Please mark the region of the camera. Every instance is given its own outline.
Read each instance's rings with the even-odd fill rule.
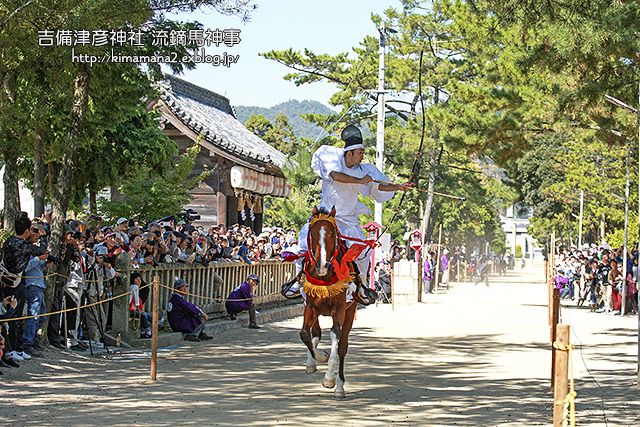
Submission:
[[[157,267],[158,265],[158,264],[154,256],[150,256],[152,260],[151,263],[153,267]]]
[[[161,233],[160,230],[156,230],[152,233],[157,237],[161,237]]]
[[[46,263],[52,263],[57,264],[61,262],[61,258],[57,256],[50,254],[49,254],[46,260]]]
[[[197,214],[196,210],[190,209],[186,209],[186,210],[176,215],[178,217],[186,222],[192,222],[196,220],[200,220],[201,219],[201,215]]]

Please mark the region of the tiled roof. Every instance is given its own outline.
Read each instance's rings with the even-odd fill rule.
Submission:
[[[167,80],[160,86],[161,98],[178,118],[183,123],[198,134],[203,133],[206,140],[232,155],[267,163],[280,167],[284,165],[286,158],[284,154],[271,146],[250,131],[237,119],[228,99],[225,97],[170,75],[165,75]]]

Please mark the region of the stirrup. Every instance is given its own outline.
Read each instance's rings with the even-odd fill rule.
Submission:
[[[365,295],[364,299],[360,294],[360,289],[357,290],[353,295],[354,300],[360,304],[366,306],[370,305],[376,301],[377,297],[377,293],[371,289],[366,287],[362,287],[363,291]]]
[[[301,275],[302,271],[299,274],[290,281],[283,284],[281,288],[281,293],[285,298],[290,299],[295,299],[301,297],[301,295],[299,291],[291,295],[287,295],[287,293],[291,288],[299,279]]]

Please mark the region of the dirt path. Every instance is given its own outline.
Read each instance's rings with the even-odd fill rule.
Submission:
[[[511,272],[505,277],[492,277],[491,287],[463,283],[415,305],[397,306],[393,313],[389,304],[359,310],[351,338],[346,373],[346,400],[334,400],[332,392],[320,386],[325,364],[313,375],[304,374],[305,351],[298,335],[301,318],[265,325],[260,330],[230,330],[207,342],[171,349],[160,354],[158,382],[149,381],[149,358],[143,354],[122,355],[109,359],[84,357],[51,349],[42,360],[25,361],[20,369],[4,369],[1,416],[6,422],[22,426],[129,426],[134,425],[175,426],[244,425],[386,426],[398,424],[422,426],[521,426],[550,425],[552,421],[552,397],[549,391],[550,359],[546,304],[547,298],[541,269]],[[584,345],[574,352],[578,424],[593,426],[640,426],[640,389],[636,387],[637,339],[637,318],[604,315],[568,307],[563,309],[564,322],[572,324],[572,343]],[[326,336],[320,347],[329,347]]]

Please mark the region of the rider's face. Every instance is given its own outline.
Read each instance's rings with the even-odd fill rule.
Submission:
[[[352,164],[357,165],[359,165],[362,161],[364,157],[364,152],[366,151],[362,148],[356,148],[358,149],[351,150],[347,152],[347,156],[349,156]]]

